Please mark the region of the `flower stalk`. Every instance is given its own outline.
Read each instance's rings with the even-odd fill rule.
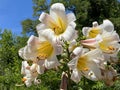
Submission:
[[[83,84],[85,85],[87,81],[86,82],[86,78],[91,80],[94,81],[104,81],[107,85],[111,86],[114,84],[117,73],[115,69],[112,66],[108,68],[106,68],[107,62],[116,64],[117,61],[118,63],[118,54],[120,49],[119,36],[114,30],[114,26],[111,21],[107,20],[103,20],[103,24],[99,25],[96,21],[94,22],[92,27],[83,27],[82,31],[83,35],[84,36],[80,37],[75,29],[76,25],[75,21],[76,19],[74,13],[68,13],[66,15],[65,6],[61,3],[54,3],[50,8],[50,14],[44,13],[41,14],[39,20],[42,22],[36,26],[37,31],[38,33],[38,37],[31,35],[27,42],[27,45],[19,50],[19,56],[25,60],[22,63],[22,67],[21,72],[24,76],[24,82],[27,87],[31,86],[34,81],[34,85],[40,84],[39,79],[37,79],[38,75],[41,74],[45,73],[45,70],[51,69],[56,67],[60,67],[59,69],[63,72],[61,77],[61,81],[60,90],[73,90],[71,86],[72,82],[70,81],[72,80],[77,83],[81,80],[82,76],[83,78]],[[27,62],[32,61],[32,65],[31,65]],[[58,55],[62,56],[59,58],[56,56]]]
[[[68,66],[67,63],[71,60],[71,57],[70,57],[71,53],[69,52],[69,42],[66,41],[64,40],[62,40],[64,44],[63,44],[63,47],[65,52],[64,53],[66,53],[65,57],[63,57],[65,62],[64,63],[66,64],[63,64],[63,68],[66,67],[64,70],[63,74],[62,75],[61,85],[60,85],[61,88],[61,85],[63,85],[62,87],[64,86],[64,88],[60,90],[71,90],[71,79],[70,79],[71,78],[71,71]],[[65,84],[65,82],[67,83]],[[68,84],[66,85],[66,84]],[[66,81],[67,81],[67,82]],[[63,83],[64,83],[64,84]],[[64,85],[65,84],[65,85]],[[67,87],[66,86],[67,86]],[[66,89],[67,88],[67,89]]]

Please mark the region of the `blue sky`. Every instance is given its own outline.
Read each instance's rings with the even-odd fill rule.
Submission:
[[[12,30],[13,33],[19,35],[22,31],[21,21],[22,21],[28,18],[32,18],[33,11],[32,7],[33,3],[32,5],[32,0],[0,0],[0,29],[4,30],[5,28],[11,30]]]
[[[32,7],[33,3],[32,5],[32,0],[0,0],[0,29],[4,30],[5,28],[7,29],[12,30],[13,33],[19,35],[22,31],[21,21],[24,20],[28,18],[32,18],[33,11]]]

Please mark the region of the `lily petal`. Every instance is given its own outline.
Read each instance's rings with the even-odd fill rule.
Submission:
[[[73,51],[74,54],[77,55],[81,55],[82,53],[82,51],[83,47],[76,47]]]
[[[89,31],[91,28],[92,27],[83,27],[82,30],[83,35],[86,36],[87,36]]]
[[[36,28],[37,32],[39,32],[41,30],[49,28],[45,25],[46,24],[41,23],[37,25]]]
[[[31,35],[27,42],[28,45],[33,46],[39,44],[39,39],[36,37],[32,35]]]
[[[76,24],[73,22],[71,22],[68,26],[65,32],[61,35],[64,39],[69,41],[70,40],[71,40],[75,32],[74,27],[75,29]]]
[[[111,21],[107,20],[104,20],[103,23],[104,30],[108,31],[109,32],[113,31],[114,30],[114,26]]]
[[[101,72],[99,67],[94,61],[90,61],[88,65],[88,67],[89,67],[91,71],[93,71],[95,76],[92,75],[88,77],[89,79],[93,80],[97,80],[101,78]],[[94,78],[93,79],[93,77],[94,77]],[[95,77],[96,77],[96,78],[95,79]]]
[[[53,18],[48,14],[43,12],[40,16],[39,20],[50,28],[54,28],[51,26],[56,26],[56,24]],[[43,26],[42,27],[43,29]],[[38,29],[39,29],[39,28],[38,27]]]
[[[53,31],[50,29],[46,29],[38,31],[39,36],[40,40],[42,36],[43,37],[50,41],[51,43],[53,41],[54,37],[55,36]]]
[[[18,52],[19,56],[23,58],[24,58],[24,53],[23,55],[24,51],[24,48],[21,48]]]
[[[57,59],[55,55],[53,55],[53,56],[46,60],[45,61],[45,67],[48,69],[50,69],[60,65],[60,64]]]
[[[22,61],[21,74],[25,74],[26,72],[25,71],[27,66],[29,66],[27,62],[28,61]]]
[[[104,57],[102,51],[100,49],[96,49],[91,51],[87,53],[84,54],[87,55],[89,58],[89,60],[92,60],[96,58],[97,59],[104,59]]]
[[[74,14],[75,13],[68,13],[67,15],[67,19],[68,23],[73,22],[77,19],[76,18]]]
[[[43,74],[45,70],[45,67],[43,66],[38,65],[36,69],[38,70],[36,71],[40,74]]]
[[[33,84],[31,82],[25,81],[25,85],[28,87],[29,87]]]
[[[75,82],[78,83],[80,80],[82,75],[81,74],[78,70],[74,69],[71,75],[71,79]]]
[[[52,5],[50,9],[50,15],[51,17],[55,17],[54,19],[56,22],[57,20],[56,21],[57,18],[58,15],[61,19],[62,17],[62,21],[63,19],[65,23],[67,20],[65,12],[65,8],[63,4],[61,3],[56,3]]]
[[[76,57],[74,58],[69,62],[68,63],[69,68],[72,70],[74,70],[77,66],[76,67],[77,63],[78,60],[76,59],[79,57]]]

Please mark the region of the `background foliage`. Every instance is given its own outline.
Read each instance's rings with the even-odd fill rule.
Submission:
[[[33,8],[34,12],[33,15],[34,19],[31,19],[29,18],[21,22],[22,26],[22,34],[19,36],[13,35],[11,31],[6,29],[4,32],[0,32],[0,90],[59,90],[60,81],[61,77],[61,72],[63,71],[56,70],[58,71],[52,70],[46,71],[45,74],[39,76],[38,79],[39,77],[42,81],[43,82],[39,85],[35,86],[34,85],[28,88],[27,88],[23,85],[24,86],[17,87],[16,84],[21,84],[22,82],[21,80],[22,76],[20,73],[21,67],[21,63],[22,59],[18,56],[18,50],[26,45],[26,42],[28,38],[31,34],[37,35],[36,29],[36,25],[39,23],[38,19],[41,12],[48,12],[51,5],[52,4],[56,2],[60,2],[64,4],[66,8],[67,12],[65,13],[71,12],[75,13],[77,19],[76,21],[77,25],[76,29],[80,32],[79,35],[80,36],[82,35],[81,32],[82,27],[85,26],[92,26],[92,22],[94,21],[98,21],[101,24],[104,18],[105,19],[110,19],[113,23],[115,27],[115,29],[119,34],[120,36],[120,2],[116,0],[32,0],[33,2]],[[120,90],[120,80],[116,81],[116,82],[112,87],[108,87],[106,86],[101,82],[95,82],[82,78],[81,82],[80,82],[77,84],[76,85],[73,81],[72,84],[73,90]],[[118,65],[118,71],[120,71]]]

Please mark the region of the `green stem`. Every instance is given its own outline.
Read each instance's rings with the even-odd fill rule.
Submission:
[[[68,73],[67,71],[68,77],[68,83],[67,87],[68,85],[68,90],[71,90],[71,81],[70,76],[71,78],[71,72],[68,66]],[[70,56],[70,52],[69,52],[68,48],[66,49],[68,61],[67,63],[71,60]]]
[[[68,65],[68,63],[71,59],[69,49],[68,50],[69,44],[65,41],[63,40],[64,43],[63,48],[65,49],[66,57],[64,58],[65,62],[64,61],[63,66],[65,66],[66,68],[63,67],[63,70],[66,72],[67,76],[67,90],[72,90],[71,85],[71,78],[70,80],[71,76],[71,71],[68,66],[67,63]]]
[[[70,76],[71,78],[70,71],[71,70],[68,70],[68,90],[71,90],[71,81]]]
[[[83,83],[84,87],[86,83],[86,80],[84,76],[83,78]]]

